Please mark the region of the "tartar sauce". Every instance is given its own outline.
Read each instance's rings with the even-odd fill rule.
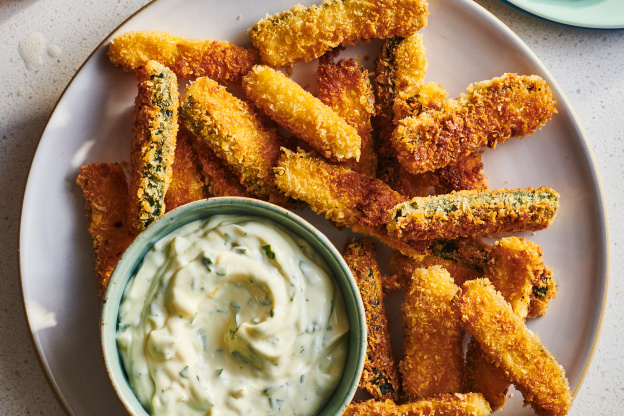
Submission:
[[[270,220],[244,216],[220,215],[187,224],[161,240],[147,253],[135,276],[126,288],[120,309],[117,339],[121,357],[132,388],[146,410],[154,415],[311,415],[317,413],[339,383],[346,357],[348,324],[342,298],[322,259],[309,245]]]

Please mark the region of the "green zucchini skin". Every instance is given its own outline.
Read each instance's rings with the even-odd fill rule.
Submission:
[[[531,188],[510,190],[504,189],[485,191],[463,191],[432,197],[418,197],[397,205],[389,211],[389,222],[387,228],[390,234],[408,241],[451,239],[478,235],[484,237],[516,232],[535,231],[546,228],[552,223],[559,205],[559,194],[551,188],[543,186],[537,189]]]

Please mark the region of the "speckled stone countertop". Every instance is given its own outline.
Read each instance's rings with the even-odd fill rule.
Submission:
[[[56,102],[76,71],[102,39],[133,13],[148,2],[144,0],[86,0],[78,2],[67,0],[9,0],[0,2],[0,37],[3,41],[0,50],[0,77],[3,87],[3,114],[0,120],[0,185],[3,195],[0,199],[0,341],[0,415],[61,415],[65,414],[46,378],[32,344],[23,306],[18,263],[18,241],[21,204],[30,164],[39,139]],[[624,301],[622,273],[624,269],[624,194],[621,186],[624,169],[624,30],[604,31],[566,27],[528,16],[494,0],[476,0],[513,30],[537,55],[556,79],[578,116],[594,153],[605,196],[609,219],[611,260],[608,301],[602,331],[592,364],[571,411],[573,415],[615,415],[624,412],[624,354],[621,347],[624,343]]]

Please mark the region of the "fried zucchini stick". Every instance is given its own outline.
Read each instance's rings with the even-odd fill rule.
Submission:
[[[197,156],[191,146],[190,139],[187,135],[184,128],[179,128],[178,133],[174,157],[174,161],[172,167],[172,179],[166,194],[165,195],[165,202],[166,212],[185,204],[206,198],[207,196],[201,173],[198,169],[198,163]]]
[[[408,400],[416,400],[439,394],[461,392],[464,373],[464,360],[462,346],[462,336],[459,318],[451,305],[451,301],[459,289],[448,272],[442,266],[433,266],[426,269],[415,269],[409,288],[405,293],[402,306],[403,336],[403,346],[404,356],[399,365],[403,389]]]
[[[382,401],[370,400],[362,402],[352,402],[347,408],[342,416],[487,416],[491,414],[491,410],[486,400],[478,393],[457,394],[444,394],[433,397],[399,405],[390,400]]]
[[[125,175],[120,165],[107,163],[91,163],[80,168],[77,180],[82,189],[86,204],[85,205],[88,222],[88,230],[92,239],[99,297],[103,297],[112,273],[120,257],[132,241],[133,237],[125,223],[127,219],[126,213],[128,194],[128,189]]]
[[[571,404],[570,388],[564,370],[541,343],[537,336],[526,327],[522,319],[516,315],[500,293],[496,291],[488,279],[478,279],[464,283],[462,290],[453,303],[461,318],[462,326],[468,330],[477,341],[488,358],[504,371],[506,375],[523,395],[525,402],[531,405],[539,415],[564,415],[569,411]]]
[[[370,177],[375,177],[377,166],[377,156],[375,152],[372,133],[371,117],[375,114],[374,97],[368,71],[358,62],[353,59],[344,59],[334,62],[335,57],[339,51],[335,50],[326,53],[320,58],[317,70],[318,80],[318,98],[356,129],[361,139],[361,153],[359,162],[350,159],[343,162],[344,166]]]
[[[531,188],[509,190],[503,189],[488,191],[461,191],[439,196],[415,198],[397,205],[389,211],[388,230],[390,234],[402,239],[413,241],[451,239],[476,235],[485,236],[495,236],[502,233],[510,233],[524,231],[537,231],[548,227],[552,222],[559,206],[557,193],[550,188],[543,186],[537,189]]]
[[[344,167],[332,165],[318,158],[300,151],[296,153],[284,148],[276,170],[276,185],[287,195],[307,203],[317,213],[324,214],[327,219],[339,225],[348,227],[356,232],[375,237],[391,247],[408,254],[419,254],[426,249],[426,244],[415,244],[409,245],[397,238],[388,235],[386,228],[388,218],[387,210],[406,199],[391,189],[383,182],[360,174]]]
[[[343,251],[343,257],[355,277],[364,305],[368,330],[367,341],[367,352],[364,367],[359,386],[367,391],[377,400],[389,399],[398,400],[399,382],[396,366],[391,347],[387,316],[384,304],[383,293],[379,267],[375,258],[375,245],[372,239],[368,238],[359,241],[352,240],[347,242]]]
[[[201,77],[188,87],[180,107],[180,117],[184,125],[199,138],[205,141],[218,157],[224,160],[238,177],[243,186],[258,197],[276,203],[287,203],[287,198],[280,194],[274,183],[273,167],[278,163],[280,140],[275,131],[264,126],[261,119],[249,104],[231,95],[225,88],[209,78]]]
[[[407,109],[397,103],[405,103],[407,98],[407,92],[403,93],[401,101],[398,97],[403,91],[411,91],[422,86],[427,66],[424,47],[421,34],[415,34],[408,37],[387,39],[381,48],[376,63],[375,91],[376,103],[376,116],[373,120],[377,135],[376,140],[376,151],[378,155],[378,178],[388,184],[391,188],[404,195],[411,197],[428,195],[431,187],[431,180],[430,175],[413,175],[405,170],[398,162],[396,152],[390,138],[395,128],[395,123],[399,117],[395,114],[395,110],[410,113],[414,111],[411,107]],[[440,101],[446,97],[442,96]],[[422,109],[421,105],[418,110]]]
[[[257,62],[258,58],[255,50],[242,48],[229,42],[223,41],[196,39],[188,39],[161,31],[152,31],[129,32],[116,36],[109,46],[108,55],[111,62],[127,71],[135,70],[149,60],[155,60],[168,67],[179,77],[206,76],[220,82],[233,81],[239,81]]]
[[[390,267],[396,275],[396,280],[398,288],[408,289],[414,272],[417,268],[427,268],[433,266],[442,266],[449,272],[455,284],[461,286],[465,281],[482,277],[488,254],[488,245],[479,239],[469,239],[447,240],[432,243],[429,248],[430,254],[414,256],[406,256],[394,250],[389,259]],[[393,289],[397,287],[387,287],[386,290]]]
[[[248,191],[240,182],[238,178],[225,161],[218,157],[215,153],[203,139],[198,139],[193,141],[193,147],[197,153],[201,165],[205,183],[211,196],[217,197],[234,196],[253,198],[255,196]]]
[[[521,76],[514,74],[506,74],[502,76],[469,86],[467,94],[463,94],[459,99],[445,101],[441,110],[424,112],[416,116],[406,117],[399,122],[393,134],[393,143],[397,151],[398,160],[405,169],[414,174],[430,171],[446,166],[460,156],[474,151],[484,146],[492,148],[511,137],[522,137],[534,132],[548,121],[556,111],[551,91],[547,83],[537,75]]]
[[[298,5],[291,9],[263,19],[248,30],[254,46],[259,49],[263,62],[274,67],[290,66],[301,61],[309,61],[320,56],[325,52],[340,45],[351,45],[357,42],[366,42],[376,38],[383,39],[398,36],[407,37],[427,24],[427,0],[381,0],[373,2],[365,0],[326,0],[320,4],[307,7]]]
[[[171,180],[178,125],[178,108],[179,104],[177,80],[176,75],[170,70],[156,61],[148,61],[145,65],[137,69],[137,77],[139,81],[138,92],[135,102],[135,109],[132,117],[130,175],[128,207],[129,226],[134,233],[140,232],[165,212],[165,196]]]
[[[285,75],[267,66],[257,65],[243,78],[242,86],[247,98],[254,102],[262,111],[279,124],[284,127],[311,146],[325,157],[337,161],[353,158],[359,162],[361,147],[361,139],[356,130],[330,108]]]

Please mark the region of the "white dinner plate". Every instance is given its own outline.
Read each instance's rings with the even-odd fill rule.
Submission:
[[[624,28],[624,1],[620,0],[500,0],[504,3],[514,6],[520,10],[547,20],[567,25],[587,28],[606,29],[619,29]]]
[[[44,131],[32,164],[23,203],[20,236],[20,260],[24,301],[34,342],[44,368],[59,398],[71,415],[121,415],[125,413],[109,383],[101,355],[99,329],[100,301],[97,296],[92,252],[81,191],[75,181],[79,166],[91,162],[123,162],[129,159],[130,120],[136,88],[135,76],[113,66],[107,59],[108,37],[78,71],[61,98]],[[526,236],[543,247],[545,264],[553,268],[559,288],[546,316],[527,322],[564,367],[573,390],[577,391],[591,358],[599,330],[606,295],[608,261],[606,220],[599,182],[590,150],[578,121],[558,86],[538,59],[510,30],[488,12],[469,0],[431,0],[429,26],[423,30],[429,63],[427,79],[444,85],[452,97],[458,96],[468,84],[510,72],[540,75],[551,82],[557,102],[558,114],[539,132],[522,140],[514,139],[484,153],[484,164],[491,188],[551,186],[561,194],[561,206],[553,225],[549,229]],[[158,29],[189,37],[223,39],[242,45],[251,45],[245,30],[262,17],[293,7],[297,0],[245,1],[190,0],[161,0],[147,6],[121,26],[115,33],[136,30]],[[343,55],[356,55],[371,69],[381,42],[375,41],[367,45],[348,48]],[[503,412],[507,416],[532,414],[531,408],[523,408],[520,395],[515,393]],[[313,63],[296,67],[294,78],[314,89]],[[340,249],[345,235],[308,212],[307,217],[334,238]]]

